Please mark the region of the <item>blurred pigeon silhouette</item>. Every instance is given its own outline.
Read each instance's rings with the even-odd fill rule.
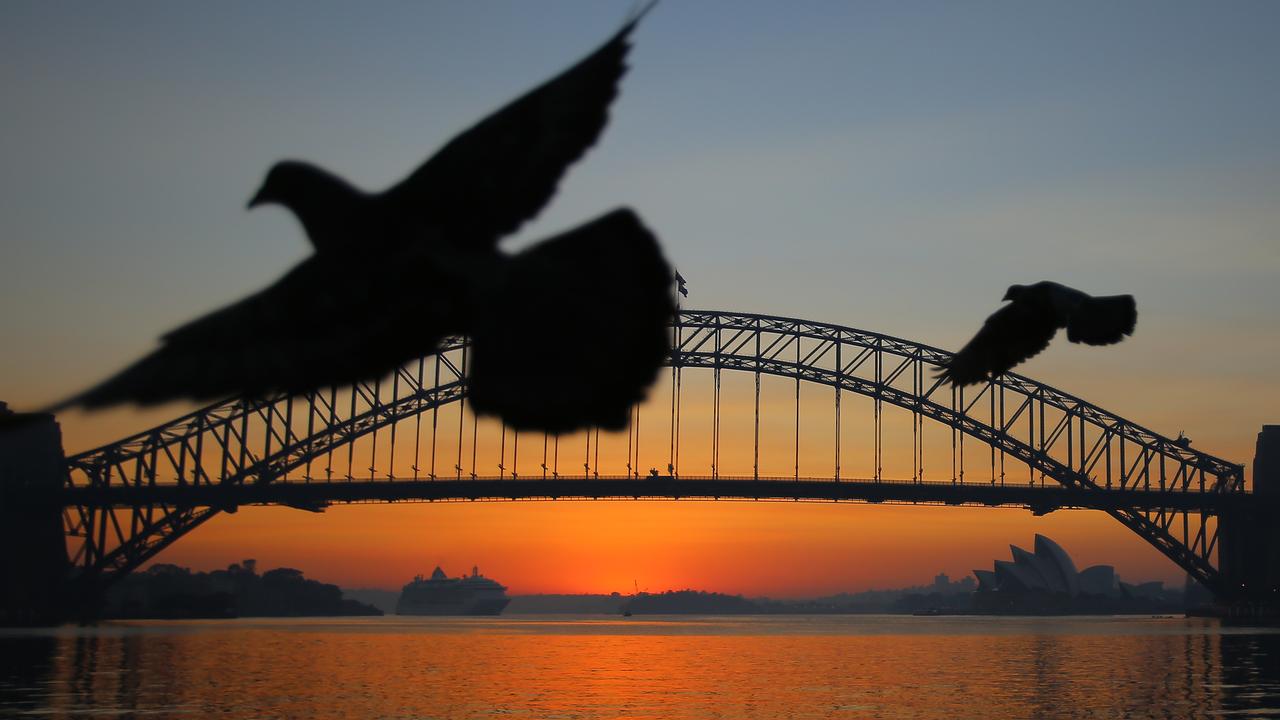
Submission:
[[[1132,295],[1093,297],[1081,291],[1050,281],[1044,281],[1029,285],[1012,285],[1002,299],[1011,302],[988,317],[980,331],[945,364],[938,377],[957,386],[979,383],[1002,374],[1045,349],[1059,328],[1066,328],[1070,342],[1098,345],[1115,344],[1134,331],[1136,320],[1136,305]]]
[[[405,361],[433,352],[443,336],[472,335],[469,393],[475,411],[497,415],[516,428],[563,432],[593,425],[613,430],[625,426],[631,404],[642,399],[669,347],[667,325],[672,315],[671,272],[656,240],[631,209],[618,209],[513,256],[499,251],[497,242],[535,216],[554,194],[561,175],[599,139],[624,70],[629,36],[650,3],[593,54],[459,134],[400,183],[380,193],[365,193],[316,166],[285,160],[272,167],[248,207],[276,203],[294,212],[316,251],[266,289],[163,335],[161,348],[97,386],[54,407],[99,407],[126,402],[153,404],[181,398],[201,400],[295,392],[376,379]]]

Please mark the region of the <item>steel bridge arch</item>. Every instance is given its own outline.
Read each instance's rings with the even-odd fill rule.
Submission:
[[[768,375],[833,387],[838,424],[840,392],[850,392],[910,411],[914,417],[943,424],[1021,462],[1066,487],[1102,492],[1141,488],[1204,494],[1243,493],[1243,467],[1190,448],[1063,392],[1019,375],[1009,374],[980,387],[969,400],[928,375],[952,356],[944,350],[878,333],[784,317],[716,311],[681,310],[673,320],[673,348],[667,363],[677,375],[688,367],[750,372],[758,377]],[[438,353],[400,367],[388,380],[354,385],[345,404],[336,389],[255,401],[238,399],[216,403],[142,433],[68,458],[68,490],[142,488],[171,485],[216,488],[227,500],[213,507],[155,503],[131,508],[123,522],[115,507],[88,503],[64,507],[64,527],[75,548],[72,560],[80,578],[108,582],[138,567],[187,532],[222,510],[235,511],[237,487],[289,480],[289,474],[305,468],[302,481],[312,482],[311,462],[368,435],[390,426],[393,436],[398,422],[421,419],[424,414],[466,399],[466,340],[445,340]],[[1197,512],[1180,509],[1123,509],[1107,511],[1216,593],[1228,590],[1214,560],[1218,527],[1211,511]],[[975,410],[983,399],[990,413],[984,421]],[[835,477],[839,479],[839,433],[837,424]]]
[[[1190,448],[1189,444],[1169,439],[1072,395],[1017,374],[1007,374],[982,386],[967,406],[962,395],[927,372],[942,368],[952,354],[941,349],[882,334],[788,318],[743,313],[684,311],[677,317],[672,366],[737,370],[807,381],[889,403],[950,427],[1020,461],[1066,487],[1102,492],[1139,487],[1187,492],[1236,493],[1244,491],[1244,467]],[[1218,529],[1206,514],[1166,509],[1138,510],[1106,510],[1206,586],[1221,593],[1228,590],[1213,561]],[[999,405],[1000,423],[982,421],[968,412],[985,396]],[[1025,442],[1012,433],[1025,416],[1029,438]],[[1044,423],[1047,408],[1057,412],[1054,422]],[[950,395],[950,403],[938,402],[937,394]],[[1106,475],[1101,479],[1091,475],[1101,467]],[[1087,430],[1093,430],[1092,443],[1086,442]],[[1180,520],[1182,539],[1174,537]],[[1011,397],[1014,410],[1006,412]],[[1193,527],[1190,515],[1198,514]]]

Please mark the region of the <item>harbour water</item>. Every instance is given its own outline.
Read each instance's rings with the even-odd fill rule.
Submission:
[[[0,717],[443,718],[846,718],[1058,718],[1280,716],[1280,630],[1221,626],[1216,620],[1173,618],[1037,618],[884,616],[584,617],[390,618],[114,622],[100,626],[0,632]]]

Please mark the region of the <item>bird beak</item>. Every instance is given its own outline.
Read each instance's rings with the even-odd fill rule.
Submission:
[[[260,189],[247,203],[246,209],[252,209],[257,206],[267,203],[268,201],[264,194],[264,190]]]

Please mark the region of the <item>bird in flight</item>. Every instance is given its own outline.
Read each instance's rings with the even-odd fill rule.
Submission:
[[[979,383],[1000,375],[1044,350],[1060,328],[1066,328],[1070,342],[1098,345],[1115,344],[1134,331],[1137,315],[1133,295],[1095,296],[1048,280],[1029,285],[1012,285],[1002,299],[1010,303],[989,316],[977,334],[945,363],[937,376],[957,386]]]
[[[53,407],[100,407],[127,402],[153,404],[176,399],[206,400],[296,392],[377,379],[406,361],[434,352],[443,336],[468,333],[472,338],[468,397],[477,412],[497,415],[516,428],[563,432],[594,425],[612,430],[626,426],[631,404],[642,399],[668,349],[667,324],[672,315],[671,272],[656,239],[633,211],[621,207],[513,256],[498,249],[498,242],[537,215],[552,197],[563,174],[599,139],[626,67],[630,33],[652,4],[635,14],[598,50],[453,138],[405,179],[381,192],[364,192],[315,165],[290,159],[273,165],[248,207],[277,203],[295,214],[315,252],[267,288],[165,334],[161,347],[106,381]]]

